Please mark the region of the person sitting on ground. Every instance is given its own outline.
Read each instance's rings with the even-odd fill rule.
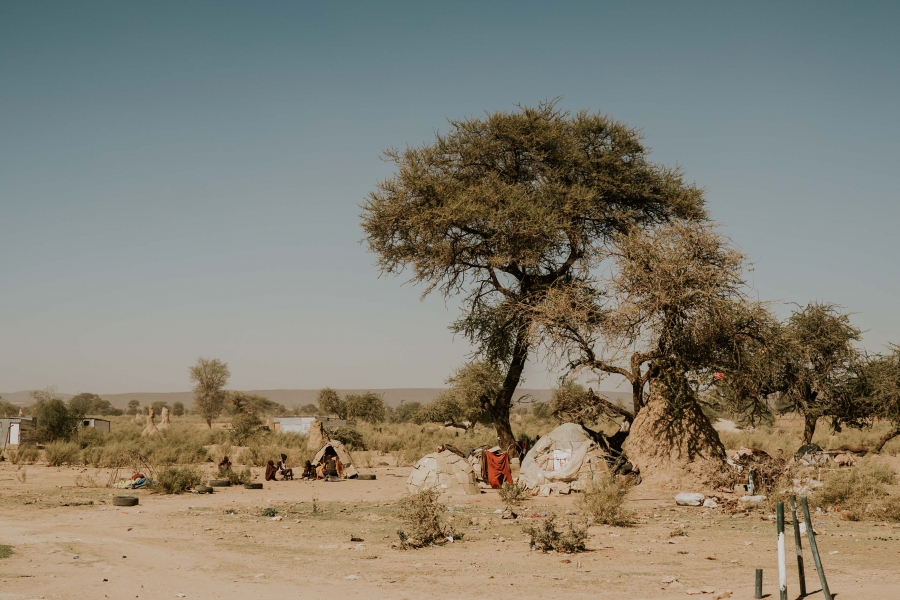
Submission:
[[[320,461],[315,468],[316,479],[324,479],[325,475],[325,463]]]
[[[278,470],[282,475],[283,480],[293,480],[293,474],[292,469],[286,466],[287,455],[281,453],[281,459],[278,465]]]
[[[232,465],[232,464],[228,456],[224,456],[222,460],[218,463],[218,467],[221,469],[230,469]]]
[[[277,469],[274,464],[274,461],[270,459],[267,462],[265,470],[265,481],[275,481],[276,479]]]
[[[337,456],[328,456],[325,461],[325,474],[326,478],[338,478],[338,468],[337,464],[339,463]]]
[[[314,467],[312,466],[311,461],[307,460],[301,475],[301,479],[316,479],[316,472]]]

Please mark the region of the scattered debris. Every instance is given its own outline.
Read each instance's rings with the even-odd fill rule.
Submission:
[[[698,493],[683,492],[675,495],[675,501],[678,506],[701,506],[705,498],[704,494]]]

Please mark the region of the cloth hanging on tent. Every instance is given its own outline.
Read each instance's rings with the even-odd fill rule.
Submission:
[[[488,478],[488,482],[491,488],[497,489],[501,488],[503,483],[508,482],[512,483],[512,478],[508,452],[496,454],[485,450],[484,454],[487,464]]]

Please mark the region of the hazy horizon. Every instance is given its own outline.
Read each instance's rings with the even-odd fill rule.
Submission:
[[[447,128],[447,120],[561,97],[560,108],[601,110],[642,131],[655,161],[684,168],[687,178],[706,189],[710,214],[755,264],[752,285],[784,317],[795,302],[828,301],[847,307],[872,352],[900,339],[900,270],[895,229],[900,219],[900,120],[895,109],[900,90],[900,5],[893,3],[579,3],[212,3],[4,2],[0,11],[0,272],[0,390],[30,390],[53,386],[71,393],[171,392],[189,389],[188,368],[201,355],[229,363],[233,389],[438,388],[465,359],[470,347],[447,330],[457,307],[393,277],[380,278],[360,241],[359,204],[391,170],[378,156],[384,148],[421,144]],[[530,363],[522,388],[549,388],[556,377],[540,362]]]

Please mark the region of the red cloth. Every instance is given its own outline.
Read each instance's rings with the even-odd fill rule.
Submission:
[[[504,452],[498,455],[491,452],[484,451],[487,461],[488,481],[492,489],[498,489],[506,482],[512,483],[512,478],[508,453]]]

